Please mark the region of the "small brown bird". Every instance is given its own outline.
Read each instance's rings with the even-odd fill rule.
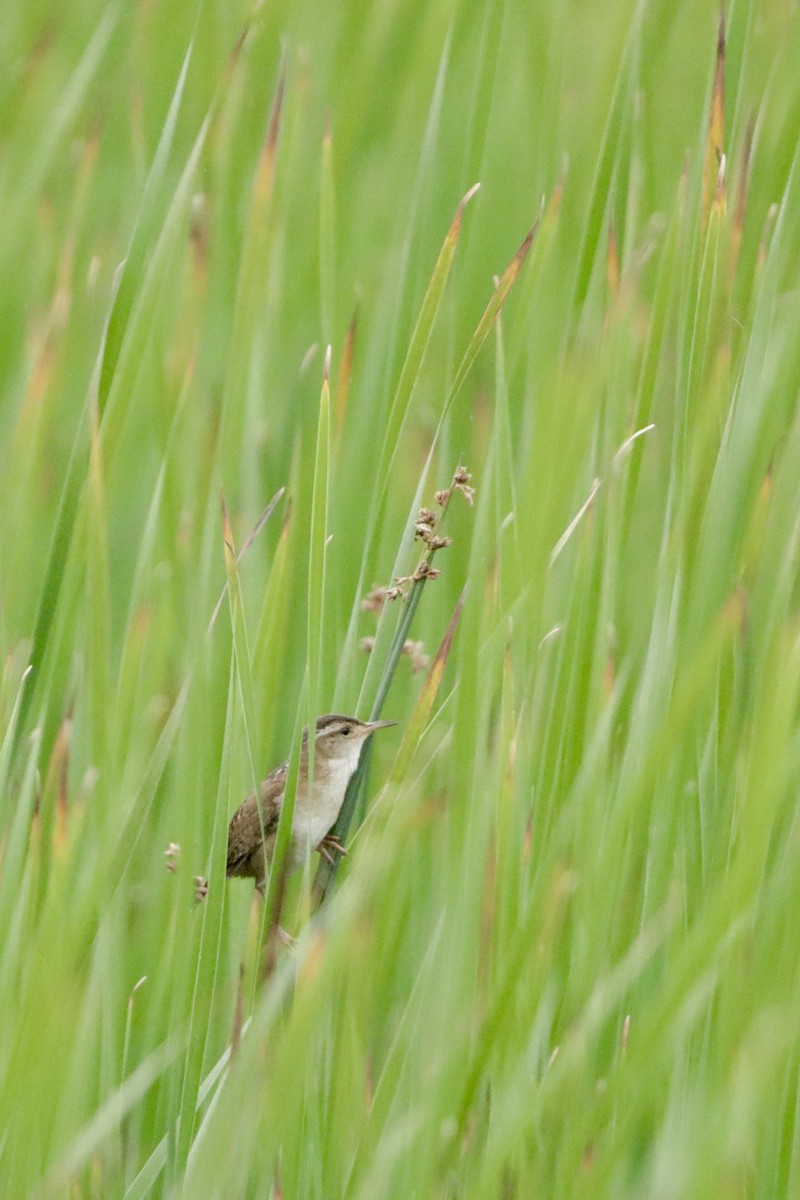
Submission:
[[[368,737],[377,730],[395,725],[393,721],[362,722],[356,718],[335,714],[318,717],[315,740],[313,786],[308,787],[308,731],[304,730],[301,751],[288,864],[290,869],[296,867],[316,848],[325,854],[329,834],[339,815],[349,781],[357,767],[362,746]],[[288,763],[284,762],[270,773],[260,786],[260,812],[256,793],[251,794],[235,813],[229,825],[226,873],[228,877],[255,878],[257,888],[263,889],[267,865],[271,860],[288,771]],[[334,840],[330,839],[331,848],[342,849]]]

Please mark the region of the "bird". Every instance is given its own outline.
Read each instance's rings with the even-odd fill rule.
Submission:
[[[357,767],[364,742],[377,730],[394,726],[398,722],[381,720],[364,722],[352,717],[336,714],[327,714],[317,718],[314,747],[313,785],[309,789],[308,730],[303,731],[297,787],[287,865],[289,870],[297,868],[314,849],[330,858],[329,848],[343,853],[343,846],[329,834],[339,816],[348,784]],[[264,891],[267,866],[271,861],[288,772],[288,762],[282,762],[260,784],[260,802],[256,791],[247,797],[232,817],[228,831],[226,874],[228,878],[253,878],[258,891]]]

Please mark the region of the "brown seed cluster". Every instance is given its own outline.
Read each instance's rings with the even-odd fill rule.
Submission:
[[[424,642],[407,639],[404,643],[400,654],[411,659],[411,669],[414,674],[419,673],[427,669],[430,664],[430,659],[424,650]],[[359,644],[361,650],[368,654],[373,651],[375,644],[375,637],[363,637]]]
[[[447,505],[454,491],[459,491],[470,505],[473,505],[475,491],[470,482],[472,475],[464,466],[458,465],[449,488],[437,492],[435,498],[438,504],[443,508]]]
[[[173,873],[177,872],[180,860],[181,848],[179,844],[170,841],[167,849],[163,853],[166,868],[168,872]]]
[[[426,670],[430,665],[430,658],[424,651],[424,643],[421,641],[415,641],[407,639],[404,643],[401,653],[410,658],[412,673],[416,674]]]
[[[435,580],[441,573],[440,569],[431,566],[428,558],[426,557],[421,560],[413,574],[396,578],[395,585],[386,590],[386,599],[390,600],[405,597],[412,584],[425,580]]]
[[[420,509],[415,520],[414,537],[424,543],[424,554],[413,574],[396,578],[392,586],[386,588],[375,585],[361,603],[362,610],[380,614],[386,602],[406,597],[413,584],[438,578],[441,572],[438,568],[433,567],[431,561],[434,553],[449,546],[452,539],[439,533],[437,528],[444,516],[448,504],[454,492],[459,491],[471,506],[474,499],[474,488],[470,486],[471,474],[462,464],[456,468],[450,486],[436,492],[435,499],[439,512],[425,506]],[[361,649],[371,653],[375,639],[366,638],[361,641]],[[420,655],[410,652],[413,662],[420,662]]]
[[[468,485],[472,477],[470,473],[462,466],[458,466],[453,481],[453,488],[460,491],[471,506],[474,499],[474,488]]]
[[[374,585],[370,592],[361,602],[361,608],[365,611],[372,612],[376,614],[380,614],[383,608],[386,598],[386,589],[378,585]]]
[[[422,508],[418,514],[415,526],[415,537],[426,544],[430,552],[445,548],[451,544],[451,538],[438,535],[435,531],[438,515],[428,508]]]

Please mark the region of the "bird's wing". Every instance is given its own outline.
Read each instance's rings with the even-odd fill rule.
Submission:
[[[284,763],[269,775],[261,784],[261,813],[257,800],[256,793],[252,793],[242,804],[232,818],[229,826],[226,873],[229,877],[247,869],[248,863],[255,851],[276,832],[286,779],[286,767]]]

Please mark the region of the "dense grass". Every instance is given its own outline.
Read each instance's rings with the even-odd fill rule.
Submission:
[[[5,662],[0,694],[0,1193],[6,1197],[448,1197],[778,1197],[799,1191],[800,941],[798,516],[799,512],[800,23],[787,0],[729,4],[722,55],[715,2],[381,3],[29,3],[10,6],[0,28],[1,400],[0,628]],[[434,664],[427,675],[401,656],[383,711],[401,725],[374,747],[366,814],[326,904],[313,916],[313,864],[289,886],[282,917],[298,944],[278,950],[248,884],[223,881],[229,813],[319,711],[371,712],[405,600],[362,611],[369,589],[415,571],[414,518],[463,464],[473,473],[474,506],[456,491],[447,507],[438,578],[417,589],[412,632]],[[263,531],[238,554],[279,489]],[[209,878],[206,901],[194,904],[195,875]],[[515,254],[540,216],[528,257]]]

